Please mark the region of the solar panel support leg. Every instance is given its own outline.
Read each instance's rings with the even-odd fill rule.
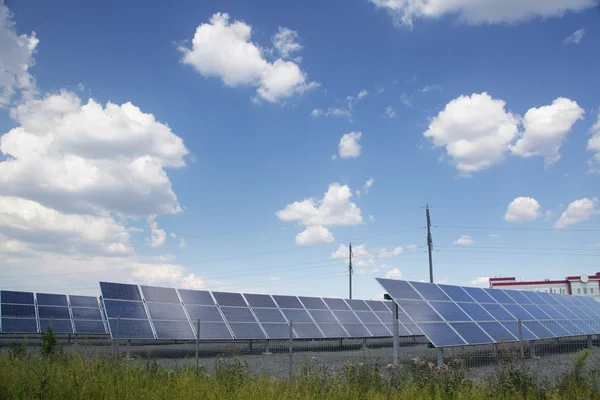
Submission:
[[[69,347],[71,343],[71,334],[68,334],[68,339],[67,343]]]
[[[265,343],[265,348],[263,354],[266,355],[271,355],[272,353],[270,351],[270,342],[268,338]]]
[[[77,346],[78,346],[78,334],[75,334],[75,341],[74,345]]]
[[[289,323],[289,376],[291,379],[293,372],[293,323],[291,320]]]
[[[520,352],[521,358],[524,358],[524,354],[525,354],[524,350],[523,335],[523,328],[521,319],[518,319],[518,326],[519,342]]]
[[[251,353],[253,344],[252,340],[249,340],[249,350]]]
[[[439,347],[437,348],[436,349],[436,356],[437,366],[440,367],[443,365],[443,348]]]
[[[129,358],[130,358],[131,352],[131,339],[129,339],[127,340],[126,349],[126,357]]]
[[[199,342],[200,336],[200,320],[199,318],[197,322],[196,337],[196,342],[195,361],[195,370],[196,374],[198,374],[199,368],[199,346],[200,340]]]
[[[394,366],[399,364],[398,359],[399,337],[399,333],[398,310],[398,306],[394,301],[394,309],[393,332],[393,362]]]
[[[591,349],[593,347],[592,336],[593,335],[587,335],[587,348]]]
[[[117,320],[117,329],[115,347],[115,352],[116,352],[115,356],[118,357],[119,357],[119,342],[120,324],[120,315]]]

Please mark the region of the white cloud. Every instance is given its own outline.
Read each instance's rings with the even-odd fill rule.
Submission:
[[[594,7],[598,3],[594,0],[551,0],[545,1],[531,0],[499,1],[493,0],[368,0],[378,8],[382,8],[388,11],[393,18],[394,24],[411,28],[415,19],[438,19],[448,15],[456,16],[460,22],[471,24],[496,24],[525,22],[535,18],[541,18],[560,17],[569,12],[577,12]]]
[[[600,110],[598,114],[598,119],[596,123],[592,127],[590,130],[592,137],[588,140],[587,145],[587,150],[595,153],[591,160],[589,160],[588,164],[590,168],[589,171],[591,173],[600,173]]]
[[[305,226],[311,226],[320,225],[324,226],[347,225],[361,225],[363,221],[360,208],[349,200],[352,196],[352,192],[349,186],[336,183],[332,183],[324,195],[322,199],[309,198],[289,204],[282,210],[276,212],[277,217],[283,221],[296,221]]]
[[[517,197],[508,206],[504,219],[506,222],[520,223],[522,222],[533,221],[541,216],[540,205],[536,199],[529,197]]]
[[[398,269],[400,268],[395,268],[386,272],[385,278],[390,279],[402,279],[403,275],[403,273]]]
[[[370,189],[373,185],[374,184],[374,180],[372,177],[368,179],[363,186],[364,192],[367,193],[368,193]]]
[[[585,34],[585,30],[586,29],[582,28],[575,31],[570,35],[563,40],[563,44],[565,45],[572,44],[579,44],[583,39]]]
[[[375,221],[375,217],[373,215],[369,215],[369,219],[372,223],[373,222]]]
[[[169,264],[147,264],[135,263],[132,274],[135,279],[151,285],[157,283],[166,283],[170,285],[177,286],[188,289],[202,289],[206,288],[206,282],[192,273],[187,273],[187,270],[183,267],[179,265]]]
[[[522,135],[511,148],[512,153],[525,158],[535,156],[544,156],[546,167],[556,162],[560,159],[560,155],[559,150],[564,140],[577,120],[583,119],[584,111],[576,102],[565,98],[558,98],[550,105],[537,108],[532,108],[527,111],[522,121],[524,129]]]
[[[443,85],[439,84],[433,84],[431,85],[427,85],[420,89],[419,90],[420,92],[425,93],[435,91],[440,91],[443,89]]]
[[[313,109],[311,113],[311,116],[314,117],[318,117],[324,115],[324,113],[322,109]]]
[[[413,107],[413,97],[407,93],[405,92],[403,92],[400,97],[400,100],[404,106],[411,108]]]
[[[172,232],[171,234],[170,232],[170,237],[173,238],[177,238],[177,235],[176,234]]]
[[[272,277],[268,279],[271,281],[278,281],[281,279],[278,277]]]
[[[406,248],[407,250],[412,249],[416,249],[417,247],[417,245],[413,244],[409,244],[411,245],[407,245]]]
[[[166,232],[158,227],[158,225],[155,220],[155,216],[150,216],[147,218],[147,222],[151,230],[151,236],[149,240],[152,247],[157,247],[161,246],[165,243],[166,237]]]
[[[364,269],[366,268],[362,268],[360,269],[355,269],[354,272],[355,275],[363,275],[361,276],[371,275],[375,274],[379,272],[379,268],[370,268]]]
[[[360,245],[355,245],[352,247],[353,259],[353,265],[360,267],[368,266],[374,264],[374,255],[366,249],[366,243]],[[342,244],[340,244],[335,252],[332,252],[330,258],[333,259],[339,259],[348,260],[349,254],[349,247]]]
[[[164,263],[166,262],[170,262],[176,260],[177,257],[175,255],[171,254],[166,254],[162,255],[154,256],[153,259],[155,261]]]
[[[471,236],[467,235],[461,235],[460,238],[453,242],[453,244],[464,246],[469,246],[475,243]]]
[[[334,237],[328,229],[321,225],[314,226],[310,226],[296,236],[296,244],[301,245],[308,245],[318,243],[331,243],[334,241]]]
[[[208,78],[215,77],[220,78],[226,86],[232,87],[247,86],[256,87],[258,96],[269,102],[276,102],[296,94],[301,94],[317,86],[316,82],[308,82],[306,75],[295,62],[280,58],[271,62],[267,61],[260,47],[251,41],[252,30],[251,26],[242,21],[230,22],[228,13],[216,13],[211,18],[209,23],[203,23],[198,26],[192,41],[192,48],[178,47],[183,54],[182,62],[192,66],[203,76]],[[285,31],[281,37],[281,27],[279,33],[275,35],[273,39],[276,46],[281,45],[280,51],[294,51],[295,38],[291,41],[290,34]]]
[[[403,247],[398,246],[390,250],[386,248],[379,249],[377,254],[377,258],[380,259],[390,258],[399,255],[403,252]]]
[[[485,276],[483,277],[478,277],[470,282],[472,284],[471,285],[479,287],[489,287],[489,277]]]
[[[369,93],[366,89],[362,89],[356,96],[347,96],[346,98],[348,102],[348,107],[351,111],[353,107],[356,103],[357,103],[363,98],[367,96]]]
[[[396,115],[396,112],[391,105],[390,105],[386,107],[384,117],[389,119],[393,119]]]
[[[498,234],[496,234],[492,233],[494,234],[489,234],[489,237],[495,238],[499,238],[501,236]]]
[[[505,101],[497,100],[485,93],[468,96],[461,96],[449,102],[444,109],[431,122],[428,129],[424,134],[437,147],[445,147],[447,152],[458,171],[465,175],[488,168],[503,161],[509,145],[517,135],[519,118],[511,113],[505,110]]]
[[[185,248],[187,244],[186,240],[184,238],[180,238],[179,243],[179,247],[181,248]]]
[[[15,94],[21,93],[25,99],[36,94],[35,79],[30,75],[29,70],[34,64],[34,56],[39,41],[36,37],[34,31],[29,35],[17,33],[15,24],[10,11],[2,2],[0,5],[0,53],[2,56],[0,63],[0,108],[8,106],[11,102]]]
[[[71,92],[63,91],[43,98],[24,102],[11,110],[11,115],[20,125],[0,137],[0,151],[8,158],[0,164],[0,194],[10,195],[28,198],[63,212],[104,215],[110,211],[127,216],[141,216],[179,213],[181,209],[164,168],[185,166],[184,158],[188,153],[181,138],[177,136],[165,125],[157,121],[153,115],[144,113],[130,102],[120,106],[109,102],[105,108],[91,99],[83,106],[78,96]]]
[[[362,134],[361,132],[353,132],[344,134],[340,140],[338,147],[338,150],[340,158],[356,158],[360,156],[362,147],[358,142],[361,138]]]
[[[559,229],[564,228],[570,225],[582,222],[599,213],[598,206],[598,197],[591,199],[585,198],[571,202],[568,206],[566,211],[562,213],[561,217],[555,222],[554,226]]]
[[[290,55],[303,49],[303,46],[298,42],[299,38],[298,32],[285,27],[279,27],[278,31],[279,32],[272,37],[272,42],[275,48],[282,58],[289,58]]]
[[[354,106],[362,99],[370,94],[366,89],[362,89],[357,95],[352,95],[346,96],[347,107],[330,107],[326,110],[320,109],[314,109],[311,113],[311,117],[320,117],[322,116],[329,117],[329,116],[338,118],[340,117],[351,118]]]

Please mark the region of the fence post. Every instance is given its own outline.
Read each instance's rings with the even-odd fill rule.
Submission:
[[[587,348],[590,349],[593,347],[592,339],[592,335],[587,335]]]
[[[289,323],[289,376],[291,379],[293,372],[293,321],[290,320]]]
[[[398,352],[399,342],[398,344],[399,336],[399,331],[398,310],[398,306],[394,301],[394,309],[393,332],[393,363],[394,365],[398,365]]]
[[[437,347],[436,350],[436,356],[437,366],[440,367],[443,365],[443,348],[439,347]]]
[[[198,319],[197,323],[196,338],[196,342],[195,361],[195,370],[196,374],[198,374],[199,368],[199,349],[200,329],[200,319]]]
[[[117,325],[116,342],[116,356],[119,357],[119,345],[120,327],[120,315],[117,320]]]
[[[126,348],[126,357],[129,358],[130,358],[131,344],[131,339],[127,339]]]
[[[266,339],[264,352],[262,353],[265,355],[271,355],[272,353],[270,351],[270,343],[269,339]]]
[[[523,336],[523,332],[522,321],[519,317],[518,319],[518,326],[519,342],[521,358],[524,358],[524,353]]]
[[[50,319],[49,324],[49,326],[52,330],[53,326],[53,316],[51,316]]]

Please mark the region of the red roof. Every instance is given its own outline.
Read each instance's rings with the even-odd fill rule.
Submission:
[[[526,285],[547,284],[566,284],[568,280],[544,280],[542,281],[530,281],[524,282],[526,281],[514,282],[501,282],[493,283],[492,286],[509,286]]]
[[[509,280],[514,281],[517,279],[514,277],[507,277],[503,278],[489,278],[490,283],[491,282],[498,281],[507,281]]]

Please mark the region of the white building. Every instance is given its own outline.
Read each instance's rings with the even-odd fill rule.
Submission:
[[[493,288],[510,289],[541,292],[567,294],[593,297],[600,302],[600,272],[593,275],[569,276],[562,280],[552,280],[548,279],[535,281],[517,281],[515,277],[497,278],[489,278],[489,286]]]

